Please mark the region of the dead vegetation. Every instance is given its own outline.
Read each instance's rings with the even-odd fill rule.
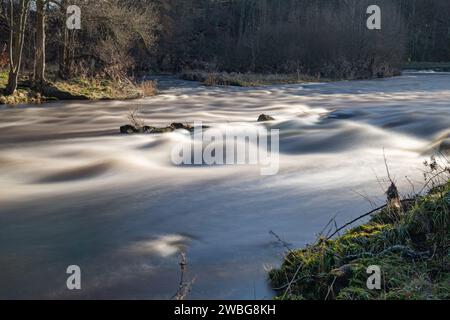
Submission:
[[[157,81],[153,80],[148,80],[150,81],[144,81],[137,85],[138,89],[141,91],[143,96],[146,97],[151,97],[157,95],[158,91],[158,85]]]
[[[145,119],[140,115],[140,111],[139,108],[130,108],[129,113],[128,111],[127,118],[129,122],[130,122],[132,126],[139,130],[145,127],[146,125]]]
[[[185,252],[181,252],[180,255],[180,280],[178,290],[176,294],[174,295],[173,299],[178,301],[182,300],[186,300],[186,299],[190,293],[193,285],[195,281],[195,278],[191,279],[192,280],[187,280],[187,269],[188,265],[187,261],[186,254]]]
[[[278,84],[293,84],[309,82],[326,81],[326,79],[322,79],[306,75],[298,74],[267,74],[245,73],[210,72],[198,70],[194,70],[190,71],[185,71],[179,74],[179,77],[184,80],[201,82],[204,86],[226,86],[249,87],[262,86]]]

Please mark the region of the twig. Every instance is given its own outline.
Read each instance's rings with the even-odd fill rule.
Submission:
[[[282,300],[284,300],[288,292],[291,291],[291,287],[295,280],[298,274],[302,268],[303,266],[303,264],[300,264],[295,273],[293,277],[289,283],[286,290],[285,291],[283,295]]]
[[[271,230],[269,233],[274,237],[276,238],[279,243],[283,245],[283,247],[284,247],[290,252],[292,252],[293,251],[289,244],[290,243],[288,243],[282,239],[281,238],[280,236],[275,233],[275,232]]]
[[[381,210],[388,206],[387,205],[387,204],[384,205],[379,207],[369,212],[364,214],[349,222],[344,225],[336,230],[333,234],[326,239],[326,240],[330,240],[332,238],[341,231],[345,229],[347,227],[364,218],[371,215],[376,212]]]
[[[386,155],[385,152],[385,148],[383,148],[383,153],[384,161],[388,177],[388,178],[393,185],[394,183],[394,182],[391,177],[388,164],[387,161]]]
[[[327,301],[330,294],[333,290],[334,285],[337,279],[337,277],[334,277],[334,279],[330,286],[328,290],[328,292],[325,298],[325,301]]]
[[[179,287],[177,292],[172,298],[172,299],[179,300],[185,300],[187,296],[190,292],[193,284],[195,280],[195,278],[188,282],[185,282],[185,275],[187,272],[187,263],[186,254],[183,252],[181,252],[180,257],[181,260],[179,264],[181,269]]]
[[[407,176],[405,176],[405,178],[411,186],[412,188],[413,194],[417,194],[415,191],[415,187],[413,183],[409,177]]]
[[[375,202],[371,200],[368,196],[361,193],[355,190],[351,189],[351,191],[362,197],[364,199],[371,204],[372,207],[375,207]]]
[[[387,207],[388,205],[386,204],[384,205],[379,207],[369,212],[362,215],[347,223],[341,227],[336,230],[333,234],[326,239],[326,240],[330,240],[332,238],[341,231],[345,229],[347,227],[362,219],[371,215]],[[416,199],[403,199],[405,200],[401,200],[401,203],[413,201]]]
[[[446,168],[446,169],[439,172],[433,176],[429,179],[428,180],[418,194],[419,194],[419,195],[423,193],[428,186],[434,179],[438,177],[444,173],[448,172],[448,168]]]
[[[330,225],[334,222],[335,226],[336,224],[336,218],[338,214],[337,212],[328,222],[322,230],[320,231],[316,240],[316,242],[318,242],[320,238],[324,235],[324,233]],[[327,234],[327,235],[331,232],[330,228],[329,227]]]

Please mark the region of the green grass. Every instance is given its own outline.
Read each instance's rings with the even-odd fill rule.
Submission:
[[[8,71],[0,71],[0,104],[8,104],[12,105],[24,103],[37,103],[41,101],[41,97],[34,92],[29,88],[19,87],[14,95],[5,96],[4,91],[6,87],[8,82]]]
[[[4,71],[0,72],[0,88],[5,88],[7,84],[8,80],[8,73]]]
[[[280,268],[270,271],[269,276],[273,287],[278,289],[277,299],[310,299],[314,300],[335,299],[357,300],[380,299],[450,299],[450,181],[446,186],[436,189],[428,195],[417,200],[406,212],[394,219],[392,214],[386,210],[376,216],[367,224],[354,228],[338,238],[332,240],[320,239],[316,244],[289,253]],[[369,290],[366,284],[368,276],[365,270],[372,265],[379,265],[382,271],[382,290]],[[292,279],[293,282],[289,290],[287,285]]]
[[[142,94],[135,86],[128,82],[115,82],[106,79],[86,78],[77,78],[67,81],[63,81],[59,80],[54,82],[52,85],[60,91],[69,93],[75,96],[85,97],[86,99],[93,100],[112,100],[121,99],[138,98],[142,96]]]
[[[85,78],[77,78],[67,81],[57,80],[48,84],[44,90],[44,94],[42,95],[34,91],[29,85],[29,80],[27,76],[24,76],[19,79],[18,89],[14,95],[6,96],[4,92],[8,79],[8,74],[5,70],[0,73],[0,104],[8,104],[12,105],[24,103],[39,103],[51,100],[71,100],[75,99],[88,100],[112,100],[133,99],[143,97],[144,93],[142,89],[137,87],[129,81],[115,82],[107,79]]]

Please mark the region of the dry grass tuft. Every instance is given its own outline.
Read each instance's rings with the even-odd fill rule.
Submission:
[[[139,84],[138,87],[138,88],[142,93],[144,97],[149,97],[154,96],[158,93],[158,89],[157,88],[158,84],[156,80],[151,80],[153,81],[145,81]]]

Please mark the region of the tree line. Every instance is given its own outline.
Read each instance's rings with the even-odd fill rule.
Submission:
[[[404,61],[450,61],[450,0],[375,0],[382,10],[382,30],[370,30],[366,28],[367,7],[375,1],[362,0],[130,0],[0,0],[0,66],[8,70],[7,95],[15,92],[21,70],[30,72],[30,83],[39,91],[47,82],[46,76],[50,73],[62,79],[69,79],[80,76],[103,77],[117,80],[144,72],[158,71],[178,72],[188,69],[199,69],[211,71],[274,73],[299,73],[328,78],[364,78],[394,75]],[[82,26],[81,30],[69,30],[66,25],[68,5],[80,6]]]
[[[404,61],[450,61],[450,0],[296,0],[190,0],[186,1],[166,0],[169,4],[162,16],[167,18],[166,33],[158,45],[160,67],[177,71],[189,68],[206,68],[239,72],[297,72],[334,78],[349,77],[367,77],[393,74]],[[382,30],[368,30],[366,26],[366,8],[376,3],[382,10]]]
[[[17,88],[20,70],[31,70],[30,83],[39,92],[47,83],[46,74],[53,73],[62,79],[70,79],[80,75],[105,77],[111,79],[118,79],[126,77],[138,67],[140,62],[145,60],[152,55],[159,27],[156,1],[132,0],[127,1],[113,0],[104,1],[88,0],[1,0],[0,13],[0,40],[7,49],[3,53],[8,61],[8,83],[5,94],[13,94]],[[81,10],[82,29],[78,30],[67,28],[68,13],[67,8],[72,5],[77,5]]]

